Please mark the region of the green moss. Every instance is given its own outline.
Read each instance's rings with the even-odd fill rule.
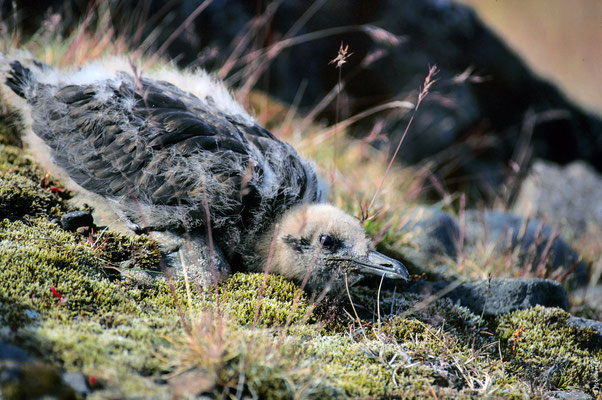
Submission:
[[[94,244],[94,248],[98,257],[111,266],[120,267],[122,263],[126,262],[129,267],[139,270],[152,271],[157,272],[161,256],[157,242],[144,235],[128,235],[120,233],[108,231],[102,231],[94,234],[90,239]]]
[[[312,322],[310,305],[306,296],[295,284],[278,275],[255,273],[246,274],[236,273],[220,287],[219,296],[216,300],[227,304],[232,313],[232,317],[241,325],[246,326],[253,325],[266,327],[271,326],[281,326],[293,324],[305,320]],[[261,298],[258,293],[262,293]]]
[[[495,340],[484,321],[465,308],[454,304],[447,299],[433,299],[429,301],[416,296],[382,291],[377,305],[377,291],[359,287],[353,289],[351,295],[357,309],[370,310],[373,314],[371,325],[363,320],[364,328],[354,338],[359,345],[370,345],[377,349],[371,352],[372,358],[387,366],[396,365],[395,374],[385,369],[384,382],[391,382],[386,388],[386,393],[406,397],[430,398],[434,396],[477,398],[498,395],[504,391],[522,396],[524,385],[519,382],[503,381],[504,375],[503,365],[498,354]],[[353,393],[364,396],[382,394],[377,391]],[[362,382],[358,387],[371,387],[369,383]],[[492,382],[489,386],[482,388],[483,382]],[[378,320],[378,307],[382,311]]]
[[[127,279],[118,280],[110,279],[105,271],[106,263],[98,257],[98,252],[89,241],[81,241],[78,235],[66,231],[42,219],[24,221],[13,221],[5,220],[0,223],[0,291],[7,301],[39,312],[43,312],[59,308],[71,315],[99,315],[108,321],[119,319],[118,315],[138,314],[158,311],[165,312],[174,307],[176,301],[184,301],[183,289],[174,299],[168,282],[162,281],[146,285],[136,281]],[[183,287],[183,283],[178,281],[177,286]],[[53,286],[57,294],[52,291]]]
[[[402,318],[404,317],[391,317],[383,326],[383,330],[387,335],[392,335],[397,342],[405,342],[415,340],[423,341],[429,338],[424,324],[417,320]]]
[[[100,309],[109,310],[114,306],[122,304],[120,291],[116,291],[103,276],[102,268],[89,247],[80,244],[73,234],[64,231],[48,222],[38,219],[27,223],[7,220],[0,222],[0,288],[6,297],[22,302],[39,311],[46,310],[59,305],[75,312],[94,312]],[[52,291],[52,286],[63,297],[61,301]]]
[[[245,380],[244,394],[255,398],[268,399],[274,399],[293,398],[297,396],[312,398],[335,398],[340,397],[341,392],[330,383],[320,379],[316,366],[301,353],[298,343],[277,345],[275,340],[267,339],[264,335],[250,334],[246,333],[245,344],[237,346],[236,353],[224,358],[225,362],[219,372],[219,382],[230,388],[231,395],[235,393],[232,383],[239,382],[242,376]],[[244,366],[244,376],[239,373],[241,366]]]
[[[109,279],[104,271],[105,261],[99,255],[116,256],[115,249],[133,254],[140,245],[149,242],[132,240],[100,247],[60,228],[42,219],[22,221],[3,221],[0,225],[0,291],[3,295],[2,318],[10,322],[15,332],[9,339],[69,370],[77,370],[111,383],[112,397],[145,397],[158,392],[167,393],[167,388],[156,385],[155,378],[168,372],[171,364],[164,356],[177,337],[184,335],[182,318],[190,325],[200,310],[217,304],[240,324],[249,325],[253,323],[257,305],[261,304],[257,326],[277,326],[300,321],[309,311],[307,300],[295,285],[278,276],[268,275],[261,303],[256,299],[263,280],[263,274],[237,274],[220,286],[218,293],[199,293],[194,284],[189,287],[193,303],[188,303],[186,284],[183,280],[169,281],[161,279],[147,283],[126,279]],[[249,342],[249,348],[237,348],[238,357],[225,359],[221,367],[224,383],[239,372],[239,362],[246,363],[247,389],[264,397],[271,393],[283,393],[291,390],[286,369],[290,363],[284,358],[273,364],[258,356]],[[39,314],[34,319],[27,317],[32,310]],[[53,286],[63,299],[51,293]],[[109,240],[118,240],[119,236],[111,236]],[[263,339],[272,341],[268,335]]]
[[[66,318],[62,310],[56,308],[29,328],[20,330],[14,333],[12,339],[32,354],[37,355],[54,366],[54,370],[78,371],[97,380],[104,389],[94,393],[100,398],[168,398],[167,388],[157,381],[158,377],[166,372],[170,362],[163,355],[172,345],[168,338],[181,334],[181,329],[176,317],[168,318],[165,314],[158,317],[138,317],[132,316],[111,328],[92,316],[88,318]]]
[[[0,219],[6,218],[15,219],[27,216],[45,216],[49,218],[57,217],[62,213],[71,209],[63,199],[68,195],[57,187],[57,183],[46,177],[29,159],[23,156],[17,147],[0,145]]]
[[[294,336],[265,333],[265,330],[232,327],[220,315],[204,313],[190,334],[186,336],[183,342],[177,344],[169,357],[176,369],[167,380],[176,387],[175,393],[187,397],[198,394],[202,392],[217,398],[232,398],[236,397],[270,399],[297,398],[339,398],[343,393],[324,377],[320,365],[314,363],[314,359],[307,357],[307,344]],[[190,381],[196,382],[191,386]]]
[[[45,320],[38,331],[38,340],[48,346],[50,351],[67,370],[80,369],[85,373],[98,375],[100,371],[110,371],[110,376],[116,372],[112,369],[135,371],[144,376],[165,372],[166,362],[160,356],[159,349],[170,345],[168,338],[182,331],[176,316],[167,314],[159,317],[144,316],[138,317],[131,316],[129,321],[124,320],[109,327],[101,321],[90,319],[85,320],[79,319],[68,321],[53,318]]]
[[[42,178],[39,175],[39,170],[36,169],[30,159],[24,156],[21,149],[15,146],[0,144],[0,170],[4,173],[12,172],[32,178]]]
[[[507,372],[512,376],[520,376],[539,386],[570,390],[582,390],[595,396],[602,394],[602,350],[590,350],[589,346],[595,333],[591,328],[578,328],[566,323],[570,314],[558,309],[538,306],[531,309],[516,312],[501,317],[496,334],[503,347]]]
[[[345,395],[352,396],[358,396],[381,395],[393,392],[394,386],[393,382],[394,376],[398,376],[399,370],[399,362],[388,364],[395,352],[394,346],[381,343],[377,341],[367,341],[359,342],[346,335],[339,334],[334,336],[322,337],[317,337],[309,343],[306,355],[317,358],[315,365],[319,367],[319,375],[333,386],[342,390]]]
[[[57,196],[50,191],[40,188],[40,185],[23,176],[11,173],[5,174],[0,174],[0,218],[9,218],[13,219],[25,216],[38,216],[42,215],[57,216],[67,208]]]
[[[145,377],[165,372],[165,361],[157,357],[165,346],[170,346],[168,337],[180,334],[182,327],[174,303],[182,300],[184,296],[173,296],[167,282],[163,281],[144,286],[135,281],[109,279],[104,271],[104,264],[90,243],[42,219],[22,221],[3,220],[0,225],[0,318],[12,328],[2,333],[3,339],[12,341],[36,354],[69,370],[79,370],[112,382],[112,389],[120,392],[111,396],[124,397],[123,391],[146,398],[157,391],[166,391]],[[51,292],[53,286],[60,298]]]

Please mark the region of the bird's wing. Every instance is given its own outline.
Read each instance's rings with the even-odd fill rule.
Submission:
[[[149,204],[175,206],[198,206],[203,193],[216,212],[223,215],[236,214],[243,206],[252,207],[260,201],[257,187],[262,181],[265,152],[285,145],[262,127],[243,121],[235,115],[227,115],[216,108],[209,97],[202,100],[168,83],[144,79],[136,80],[128,74],[120,74],[119,78],[86,85],[69,85],[48,90],[48,94],[32,100],[34,112],[34,131],[50,145],[56,162],[81,186],[96,193],[113,198],[133,197]],[[274,146],[265,146],[265,142],[273,142]],[[254,144],[263,143],[263,147]]]
[[[136,90],[133,95],[136,99],[136,106],[134,112],[144,116],[154,123],[157,129],[156,136],[151,144],[163,147],[170,144],[185,142],[190,139],[194,139],[190,145],[200,142],[201,147],[209,149],[231,150],[237,153],[246,154],[248,150],[248,139],[265,138],[275,142],[279,142],[270,132],[256,124],[250,124],[237,116],[224,113],[217,108],[212,97],[208,96],[203,100],[164,81],[141,79],[137,85]],[[204,141],[200,138],[211,138]]]
[[[49,145],[55,162],[66,171],[75,182],[92,192],[118,200],[120,205],[133,198],[153,210],[162,209],[164,221],[170,219],[170,213],[184,211],[187,219],[203,221],[207,203],[216,225],[240,224],[247,227],[259,224],[267,212],[273,218],[296,203],[314,201],[319,197],[318,179],[311,164],[304,160],[287,144],[280,142],[268,131],[253,122],[251,118],[226,100],[219,90],[197,97],[167,82],[134,77],[126,73],[107,75],[107,79],[97,79],[88,84],[81,84],[83,76],[65,78],[49,69],[24,67],[18,60],[11,64],[5,83],[18,95],[25,98],[32,106],[33,131]],[[201,211],[192,216],[194,210]]]

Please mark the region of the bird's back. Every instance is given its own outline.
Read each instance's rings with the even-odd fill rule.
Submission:
[[[231,248],[242,242],[244,235],[255,234],[263,229],[285,210],[299,203],[316,201],[320,197],[318,180],[312,165],[298,155],[291,146],[278,140],[269,132],[255,123],[219,84],[212,81],[206,74],[186,75],[185,80],[195,83],[189,89],[200,88],[196,95],[163,80],[136,77],[132,74],[123,72],[111,73],[97,66],[70,75],[57,72],[43,66],[10,61],[6,81],[7,85],[30,104],[34,131],[50,147],[54,161],[78,184],[84,188],[114,201],[125,215],[140,226],[158,229],[198,228],[205,225],[208,211],[212,226],[222,234],[217,237]],[[164,72],[168,78],[178,77],[172,72]]]

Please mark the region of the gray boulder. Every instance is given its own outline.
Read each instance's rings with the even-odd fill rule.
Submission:
[[[565,166],[561,166],[542,160],[536,160],[522,183],[512,210],[515,214],[543,219],[553,226],[560,226],[564,234],[573,237],[578,238],[588,234],[600,234],[602,227],[602,178],[591,166],[581,161],[575,161]]]

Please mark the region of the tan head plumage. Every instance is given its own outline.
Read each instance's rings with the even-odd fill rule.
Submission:
[[[273,231],[263,237],[256,246],[258,254],[269,271],[280,274],[299,283],[305,282],[308,290],[335,289],[345,285],[345,278],[350,286],[366,275],[384,275],[389,278],[407,280],[408,272],[402,264],[373,250],[363,228],[358,220],[329,204],[305,204],[289,210],[280,220]]]

